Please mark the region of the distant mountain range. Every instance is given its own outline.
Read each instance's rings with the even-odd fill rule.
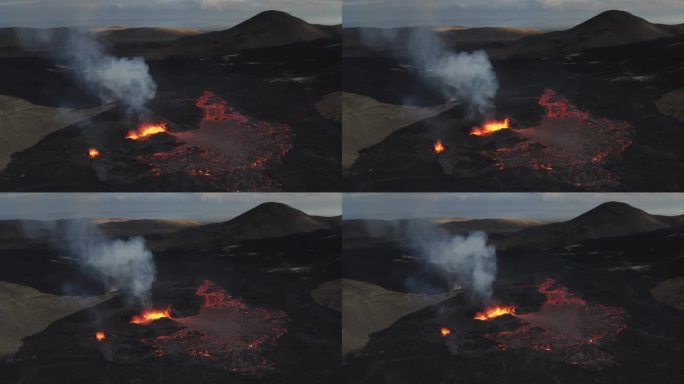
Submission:
[[[414,219],[390,221],[376,220],[344,220],[343,238],[347,239],[375,237],[384,239],[405,237],[414,228],[423,228],[429,223],[438,225],[456,235],[464,235],[477,231],[482,231],[488,234],[491,242],[499,250],[534,250],[548,248],[556,248],[579,243],[586,240],[624,236],[680,227],[684,228],[684,215],[676,216],[653,215],[624,203],[616,202],[607,202],[569,221],[550,223],[528,220],[502,219],[455,219],[451,220],[441,219]]]
[[[341,39],[341,25],[315,25],[281,11],[265,11],[229,29],[204,33],[194,29],[164,28],[131,28],[111,27],[95,28],[96,38],[106,46],[113,48],[117,54],[127,56],[142,56],[149,59],[184,58],[201,58],[227,55],[247,49],[264,48],[289,45],[322,39]],[[56,40],[62,40],[74,30],[86,30],[86,28],[57,28],[49,29],[27,28],[0,28],[0,56],[19,56],[28,54],[22,47],[20,37],[36,40],[42,40],[49,35],[56,36]],[[39,47],[38,51],[43,52],[52,48],[50,44]]]
[[[611,10],[602,13],[568,30],[551,32],[522,38],[509,46],[488,51],[493,57],[522,56],[532,56],[536,57],[565,55],[592,48],[597,48],[626,45],[639,42],[655,40],[665,38],[684,37],[684,24],[670,25],[654,24],[627,12],[615,10]]]
[[[585,240],[624,236],[637,233],[650,232],[662,229],[684,226],[684,215],[676,216],[669,216],[653,215],[624,203],[616,202],[607,202],[571,220],[564,222],[547,224],[521,230],[494,242],[498,249],[537,249],[557,247],[578,243]]]
[[[326,217],[310,215],[281,203],[264,203],[228,221],[208,224],[193,221],[169,220],[126,220],[120,219],[106,220],[97,224],[102,233],[113,238],[125,238],[135,236],[146,236],[149,247],[157,251],[172,250],[190,250],[219,248],[244,241],[281,237],[324,230],[332,231],[341,229],[341,217]],[[0,249],[31,247],[41,243],[49,243],[64,240],[55,235],[54,229],[64,228],[68,220],[47,221],[27,220],[0,220]]]
[[[482,27],[477,28],[449,27],[437,28],[429,27],[379,28],[345,28],[343,43],[346,55],[355,55],[354,51],[368,49],[375,51],[402,50],[412,33],[420,29],[429,29],[435,31],[447,45],[455,49],[468,50],[484,48],[493,58],[504,58],[518,56],[533,57],[560,56],[579,52],[585,49],[618,46],[666,38],[684,37],[684,24],[674,25],[655,24],[624,11],[610,10],[602,13],[570,29],[545,33],[540,30],[528,28]]]

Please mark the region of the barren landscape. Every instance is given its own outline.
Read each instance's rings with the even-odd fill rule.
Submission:
[[[340,302],[340,288],[319,292],[321,285],[340,279],[340,218],[311,216],[282,203],[264,203],[229,221],[206,224],[185,221],[120,219],[99,224],[90,220],[68,220],[56,222],[4,221],[0,255],[0,316],[5,327],[0,334],[0,375],[6,383],[82,383],[107,382],[190,383],[273,383],[340,382],[340,311],[324,303]]]
[[[681,239],[684,235],[683,216],[655,216],[624,203],[612,202],[601,205],[569,221],[531,224],[528,220],[471,220],[458,219],[455,226],[441,220],[429,225],[426,220],[382,221],[355,220],[343,222],[343,275],[349,285],[343,285],[343,327],[344,363],[347,383],[415,383],[457,381],[461,383],[495,382],[500,383],[539,382],[573,383],[590,381],[597,383],[679,382],[683,371],[678,357],[684,352],[684,315],[682,311],[684,259]],[[494,273],[489,300],[475,299],[472,294],[480,288],[463,270],[473,267],[473,276]],[[368,306],[385,309],[381,318],[371,309],[366,317],[347,317]],[[407,306],[422,299],[422,305]],[[494,271],[487,265],[494,261]]]
[[[174,28],[0,28],[0,164],[0,191],[329,191],[339,190],[340,122],[320,114],[315,104],[341,88],[341,36],[339,26],[314,25],[281,11],[265,11],[227,30],[209,32]]]
[[[683,138],[680,89],[684,86],[682,25],[655,24],[624,11],[606,11],[572,28],[550,32],[531,29],[489,27],[477,28],[344,28],[344,91],[348,96],[342,115],[347,117],[343,137],[355,136],[355,143],[343,145],[343,154],[354,161],[344,163],[346,191],[680,191],[683,184],[682,155],[677,145]],[[417,107],[436,112],[409,118]],[[363,99],[367,107],[350,102]]]

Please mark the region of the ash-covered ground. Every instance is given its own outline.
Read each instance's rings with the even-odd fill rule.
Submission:
[[[5,383],[268,383],[321,383],[340,382],[340,313],[317,303],[311,294],[320,284],[340,278],[339,231],[326,230],[274,239],[242,242],[223,249],[208,249],[183,252],[154,252],[157,280],[153,288],[151,302],[154,308],[170,308],[171,319],[163,318],[145,325],[130,323],[132,316],[140,314],[142,307],[128,303],[122,295],[54,322],[43,331],[25,338],[18,352],[0,362],[0,375]],[[70,294],[86,295],[103,293],[101,282],[87,275],[73,260],[43,244],[14,249],[6,244],[0,254],[1,269],[0,280],[26,286],[57,295]],[[99,342],[95,336],[98,331],[105,332],[106,338]]]
[[[130,114],[123,108],[114,107],[103,113],[47,135],[34,145],[12,154],[11,160],[0,176],[0,190],[10,191],[331,191],[340,189],[340,124],[321,115],[315,106],[323,97],[341,88],[340,39],[328,38],[284,46],[249,50],[213,58],[168,58],[160,60],[147,60],[152,78],[157,84],[157,93],[143,114]],[[98,97],[77,81],[72,70],[51,59],[24,56],[0,58],[0,94],[22,99],[36,105],[57,108],[89,108],[100,105]],[[188,142],[173,133],[200,130],[206,112],[196,104],[206,92],[211,92],[245,123],[237,127],[228,119],[224,119],[227,132]],[[126,140],[127,132],[136,129],[140,123],[166,123],[169,131],[141,141]],[[204,145],[197,142],[231,142],[232,147]],[[98,149],[100,156],[91,159],[88,154],[90,148]]]
[[[684,122],[661,113],[656,104],[665,94],[684,86],[682,38],[674,37],[613,47],[586,50],[563,56],[500,58],[490,58],[500,86],[495,99],[491,119],[511,119],[511,129],[485,137],[470,136],[470,131],[483,123],[484,117],[473,116],[462,106],[457,106],[436,116],[400,129],[379,143],[362,150],[358,159],[345,173],[343,189],[350,191],[680,191],[684,183],[683,155],[678,144],[684,140]],[[344,59],[343,91],[370,97],[384,103],[398,105],[439,106],[447,102],[437,87],[425,79],[409,59],[396,54],[357,52]],[[597,131],[574,132],[561,122],[557,131],[547,133],[558,140],[529,140],[523,135],[515,134],[514,130],[543,126],[546,110],[538,101],[546,90],[552,90],[564,98],[578,111],[588,114]],[[452,47],[455,52],[497,47],[496,44],[469,44]],[[446,151],[438,155],[432,150],[437,140],[442,140]],[[578,143],[589,150],[575,151]],[[528,148],[521,148],[520,144],[534,143]],[[628,145],[615,147],[615,142],[623,142]],[[615,126],[628,128],[614,130]],[[600,155],[607,150],[609,156]]]
[[[544,382],[569,383],[640,383],[644,382],[679,383],[684,372],[680,357],[684,351],[684,313],[679,309],[656,301],[649,291],[661,282],[682,275],[684,264],[683,228],[675,228],[623,237],[593,240],[558,248],[539,250],[498,252],[498,274],[494,287],[493,300],[498,304],[516,307],[516,316],[503,316],[487,321],[474,320],[474,315],[484,309],[461,295],[403,317],[387,328],[373,334],[365,347],[344,357],[345,379],[347,383],[423,383],[428,382],[497,383]],[[451,288],[440,269],[417,255],[401,240],[358,238],[343,247],[344,277],[381,286],[392,291],[422,293],[448,292]]]

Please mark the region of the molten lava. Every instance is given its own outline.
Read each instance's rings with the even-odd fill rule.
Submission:
[[[283,158],[292,148],[293,135],[288,125],[255,120],[238,112],[229,106],[227,102],[206,90],[196,103],[196,107],[202,109],[204,114],[197,130],[171,133],[180,142],[178,146],[169,151],[140,156],[138,160],[150,166],[152,175],[159,176],[165,174],[184,174],[194,177],[200,177],[212,183],[216,188],[228,191],[276,191],[280,187],[272,178],[266,175],[271,170],[281,164]]]
[[[133,315],[129,323],[133,324],[146,325],[157,320],[164,318],[172,318],[171,313],[170,307],[163,309],[149,309],[145,310],[139,315]]]
[[[94,148],[90,148],[88,151],[88,154],[91,159],[94,159],[100,156],[100,152],[98,149]]]
[[[601,304],[590,304],[570,291],[565,287],[556,283],[553,279],[547,279],[538,287],[538,291],[547,297],[539,311],[517,315],[516,318],[524,323],[517,328],[488,335],[487,337],[496,343],[500,350],[526,348],[546,354],[553,359],[560,360],[573,365],[592,366],[609,365],[614,360],[605,348],[616,336],[626,328],[625,321],[626,313],[623,308],[606,306]]]
[[[163,133],[168,131],[166,123],[148,123],[144,124],[141,124],[134,130],[129,131],[126,136],[126,139],[135,140],[144,140],[156,134]]]
[[[185,355],[201,359],[233,372],[245,374],[259,374],[276,366],[267,357],[279,340],[287,331],[286,325],[289,320],[284,312],[249,305],[231,296],[222,288],[210,281],[206,280],[196,290],[196,295],[203,298],[203,303],[197,315],[172,319],[183,328],[169,334],[143,339],[143,343],[153,347],[158,357],[173,355]]]
[[[103,331],[97,331],[95,334],[96,340],[99,342],[101,342],[105,340],[106,338],[107,337],[105,332]]]
[[[451,330],[449,328],[443,327],[442,327],[440,331],[441,335],[444,337],[449,336],[451,334]]]
[[[443,144],[441,139],[434,144],[434,145],[433,149],[436,154],[439,154],[445,151],[445,148]]]
[[[474,319],[484,321],[490,320],[504,315],[516,315],[516,308],[513,306],[495,306],[487,308],[484,312],[479,312],[474,315]]]
[[[496,121],[498,120],[487,121],[481,126],[472,128],[470,135],[477,136],[488,136],[498,131],[510,128],[510,118],[505,118],[504,120]]]
[[[511,146],[485,150],[481,155],[494,161],[499,171],[507,170],[524,169],[542,173],[547,177],[557,182],[565,183],[584,190],[596,190],[619,189],[622,184],[618,177],[612,173],[609,167],[612,161],[616,160],[632,143],[633,130],[628,122],[612,120],[600,117],[595,117],[586,112],[580,110],[552,90],[547,90],[538,98],[538,104],[546,110],[539,126],[515,129],[514,132],[523,140]]]

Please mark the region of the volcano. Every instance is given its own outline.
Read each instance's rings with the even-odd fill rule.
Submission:
[[[0,141],[0,190],[30,191],[240,191],[339,191],[340,137],[341,122],[317,111],[318,102],[340,89],[340,38],[335,26],[314,25],[282,12],[270,11],[256,16],[230,29],[210,32],[177,29],[99,27],[95,28],[21,29],[6,31],[7,45],[0,49],[0,93],[6,99],[0,100],[0,114],[9,123],[0,126],[5,141]],[[82,77],[110,76],[114,73],[80,67],[98,60],[109,60],[130,76],[142,77],[145,92],[136,91],[124,98],[115,94],[122,87],[106,85],[123,77],[94,81]],[[81,60],[82,51],[63,46],[79,39],[86,40],[95,60]]]
[[[589,380],[598,383],[639,383],[645,380],[673,383],[678,381],[681,370],[678,358],[684,336],[681,300],[684,260],[681,256],[684,227],[679,216],[657,216],[621,202],[602,204],[570,221],[553,224],[541,224],[511,232],[489,233],[492,244],[497,246],[498,269],[491,300],[480,302],[472,300],[445,282],[444,268],[416,250],[408,235],[396,236],[397,231],[358,231],[359,222],[350,222],[352,231],[343,248],[345,281],[355,282],[343,291],[346,307],[355,308],[363,306],[367,299],[358,294],[360,286],[378,286],[387,291],[373,298],[380,305],[391,298],[399,303],[394,308],[403,308],[417,296],[436,298],[433,302],[392,319],[390,323],[370,334],[361,347],[342,356],[348,383],[413,383],[457,381],[461,383],[499,382],[503,383],[544,382],[574,383]],[[380,324],[371,305],[368,317],[343,319],[343,327],[360,329],[358,322],[366,326]],[[523,247],[509,249],[499,245],[509,239],[526,238],[534,232],[538,236]],[[448,218],[435,219],[440,226],[450,224]],[[462,218],[453,218],[454,223],[470,221]],[[426,227],[415,223],[407,229]],[[396,228],[401,224],[396,222],[385,225]],[[472,205],[469,201],[464,209],[471,211]]]
[[[282,204],[271,203],[260,206],[236,218],[231,228],[237,233],[250,233],[242,238],[235,236],[223,242],[204,241],[204,232],[220,237],[214,230],[224,227],[184,221],[108,219],[87,220],[103,230],[101,235],[123,243],[131,237],[144,237],[146,245],[160,239],[182,237],[191,247],[152,251],[157,279],[146,302],[132,301],[125,289],[111,285],[111,278],[100,278],[65,246],[70,236],[54,236],[54,228],[78,227],[79,223],[69,220],[54,222],[1,222],[0,226],[8,229],[0,238],[0,296],[12,305],[0,308],[5,330],[0,333],[0,376],[8,382],[44,383],[47,377],[56,382],[90,383],[99,381],[126,382],[138,380],[177,383],[221,383],[226,381],[260,383],[340,382],[340,313],[317,302],[313,295],[319,287],[340,278],[340,239],[339,226],[321,224],[337,222],[337,218],[311,216]],[[340,297],[339,289],[325,295]],[[267,230],[282,227],[279,233]]]
[[[247,49],[281,46],[322,39],[329,39],[333,37],[330,28],[310,24],[285,12],[271,10],[263,12],[227,30],[183,37],[174,42],[167,47],[148,53],[148,56],[156,58],[175,57],[206,57],[226,55]]]
[[[210,224],[183,229],[166,238],[154,242],[152,246],[164,249],[192,249],[198,246],[210,245],[216,247],[224,247],[242,241],[283,237],[294,234],[331,230],[339,228],[336,218],[327,218],[310,216],[303,212],[283,204],[277,203],[264,203],[226,222]]]
[[[585,240],[599,238],[616,237],[677,227],[684,225],[684,216],[669,216],[651,215],[639,209],[624,203],[614,202],[607,202],[567,222],[553,223],[524,229],[513,233],[507,238],[502,239],[497,245],[504,248],[531,248],[556,247],[578,243]]]
[[[422,115],[374,141],[361,142],[355,158],[344,169],[344,190],[352,192],[379,191],[429,192],[620,191],[680,191],[682,169],[666,170],[657,164],[681,164],[680,156],[674,144],[684,139],[677,99],[681,88],[680,67],[682,52],[678,48],[684,38],[678,25],[655,24],[623,11],[607,11],[568,30],[522,34],[459,41],[457,35],[470,29],[445,25],[434,28],[410,27],[368,31],[348,30],[365,38],[344,46],[344,93],[372,100],[385,107],[371,115],[360,105],[346,103],[346,115],[370,117],[362,122],[350,121],[342,136],[357,132],[382,132],[388,128],[387,122],[402,121],[410,110],[446,105],[454,99],[432,73],[416,65],[415,48],[408,43],[414,33],[431,34],[440,43],[445,56],[458,60],[468,53],[485,51],[499,86],[488,111],[474,116],[467,104],[477,98],[463,98],[432,115]],[[445,150],[435,151],[434,147],[439,141]]]
[[[532,55],[536,56],[551,55],[564,55],[582,51],[587,49],[625,45],[640,42],[671,38],[676,35],[676,29],[668,26],[653,24],[628,12],[616,10],[608,10],[568,30],[547,33],[523,38],[517,41],[510,47],[504,49],[502,53],[493,50],[494,57],[501,54],[512,55]]]

